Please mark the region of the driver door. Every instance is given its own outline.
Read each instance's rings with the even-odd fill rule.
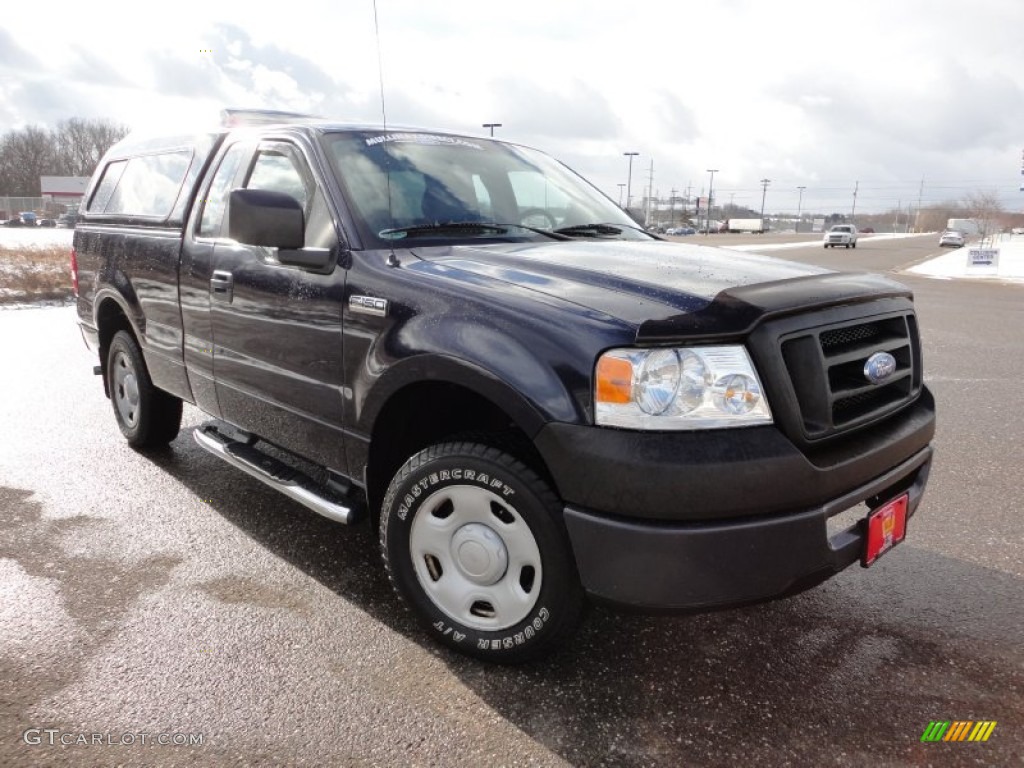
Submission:
[[[334,255],[327,269],[314,270],[282,265],[277,259],[277,249],[243,244],[226,238],[218,241],[214,249],[210,293],[215,386],[223,419],[330,468],[344,470],[343,409],[342,301],[346,271],[337,265],[341,243],[322,188],[300,145],[287,141],[263,141],[256,146],[240,179],[242,188],[271,190],[289,194],[301,202],[305,219],[305,247],[330,248]]]

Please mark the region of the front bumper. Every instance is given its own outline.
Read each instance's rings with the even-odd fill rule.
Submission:
[[[811,588],[859,560],[864,548],[864,534],[859,523],[829,536],[828,519],[864,502],[873,507],[905,492],[909,493],[908,520],[920,504],[931,466],[932,448],[926,447],[896,468],[840,497],[819,506],[791,514],[705,523],[669,524],[610,517],[572,506],[565,507],[565,520],[585,591],[599,601],[651,612],[686,612],[775,599]]]

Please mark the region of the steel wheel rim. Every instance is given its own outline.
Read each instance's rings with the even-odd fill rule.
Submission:
[[[114,399],[115,405],[122,420],[129,428],[135,427],[139,418],[139,406],[140,398],[137,375],[131,360],[123,351],[119,351],[115,354],[112,364],[112,390],[111,395]]]
[[[494,631],[506,629],[524,620],[536,606],[542,583],[541,555],[535,537],[524,519],[506,499],[484,488],[470,485],[452,485],[434,492],[424,499],[414,519],[410,532],[410,554],[418,582],[435,606],[454,621],[477,630]]]

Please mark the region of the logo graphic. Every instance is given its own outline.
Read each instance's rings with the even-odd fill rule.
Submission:
[[[931,721],[924,731],[921,737],[920,742],[959,741],[969,741],[980,742],[987,741],[991,735],[997,723],[996,721]]]
[[[863,372],[865,377],[873,384],[880,384],[887,380],[896,370],[896,361],[893,355],[886,352],[876,352],[868,358],[864,366]]]

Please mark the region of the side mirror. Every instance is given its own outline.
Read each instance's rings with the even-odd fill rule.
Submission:
[[[305,226],[303,208],[296,199],[284,193],[269,190],[249,189],[233,189],[229,195],[228,232],[230,238],[244,244],[285,249],[300,249],[304,246]]]

